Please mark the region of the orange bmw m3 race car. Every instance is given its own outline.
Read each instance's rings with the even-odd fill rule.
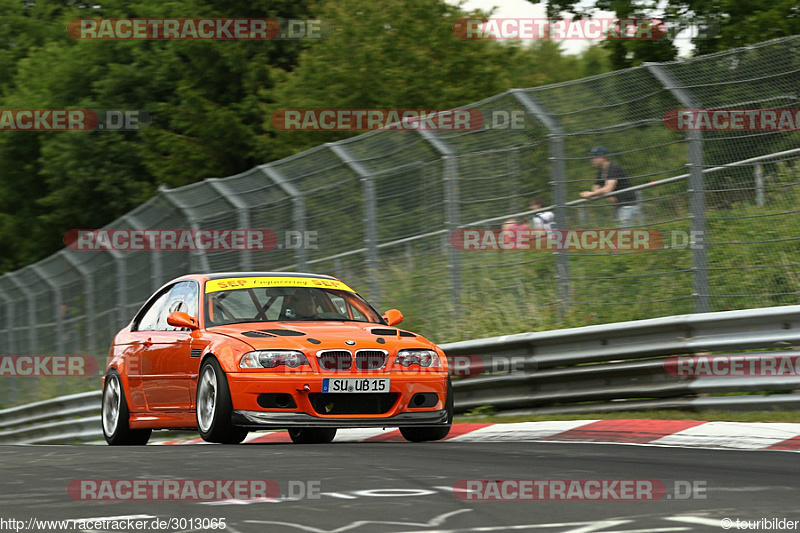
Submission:
[[[296,273],[225,273],[183,276],[166,284],[154,294],[113,340],[103,381],[102,426],[106,441],[113,445],[146,444],[153,429],[197,429],[206,442],[241,443],[252,429],[287,429],[294,443],[331,442],[338,428],[397,427],[408,441],[440,440],[448,434],[453,419],[453,395],[444,352],[425,338],[395,327],[404,318],[396,308],[383,315],[343,282],[330,276]]]

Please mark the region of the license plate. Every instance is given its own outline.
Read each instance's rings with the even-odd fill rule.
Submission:
[[[323,378],[322,393],[361,393],[384,392],[389,392],[390,386],[390,378]]]

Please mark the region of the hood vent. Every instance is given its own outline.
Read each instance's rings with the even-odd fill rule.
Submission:
[[[394,329],[376,328],[374,328],[370,330],[372,334],[376,335],[391,336],[395,336],[398,334],[398,330]]]
[[[265,332],[271,334],[275,336],[305,336],[306,334],[302,332],[298,331],[291,330],[285,329],[268,329],[259,331]]]
[[[399,333],[401,337],[415,337],[418,336],[413,333],[407,331],[403,331],[401,329]]]
[[[268,333],[260,331],[249,331],[241,333],[243,336],[250,337],[258,338],[261,337],[274,337],[276,336],[269,333]]]

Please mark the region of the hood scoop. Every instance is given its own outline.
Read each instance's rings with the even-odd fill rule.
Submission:
[[[243,336],[256,338],[265,337],[273,337],[277,336],[275,335],[261,331],[247,331],[242,333]]]
[[[268,329],[259,331],[265,332],[274,336],[304,336],[307,334],[299,331],[284,329]]]
[[[399,334],[400,337],[415,337],[417,336],[413,333],[401,330],[384,328],[372,328],[370,331],[372,334],[380,336],[396,336]]]

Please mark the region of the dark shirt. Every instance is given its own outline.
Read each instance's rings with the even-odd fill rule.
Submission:
[[[620,191],[620,193],[615,195],[617,198],[616,206],[629,205],[635,204],[636,200],[636,195],[634,191],[623,191],[632,186],[630,181],[621,167],[617,164],[612,162],[608,165],[606,177],[603,177],[604,171],[601,169],[598,173],[596,182],[600,187],[604,186],[606,179],[616,179],[617,181],[614,191]]]

